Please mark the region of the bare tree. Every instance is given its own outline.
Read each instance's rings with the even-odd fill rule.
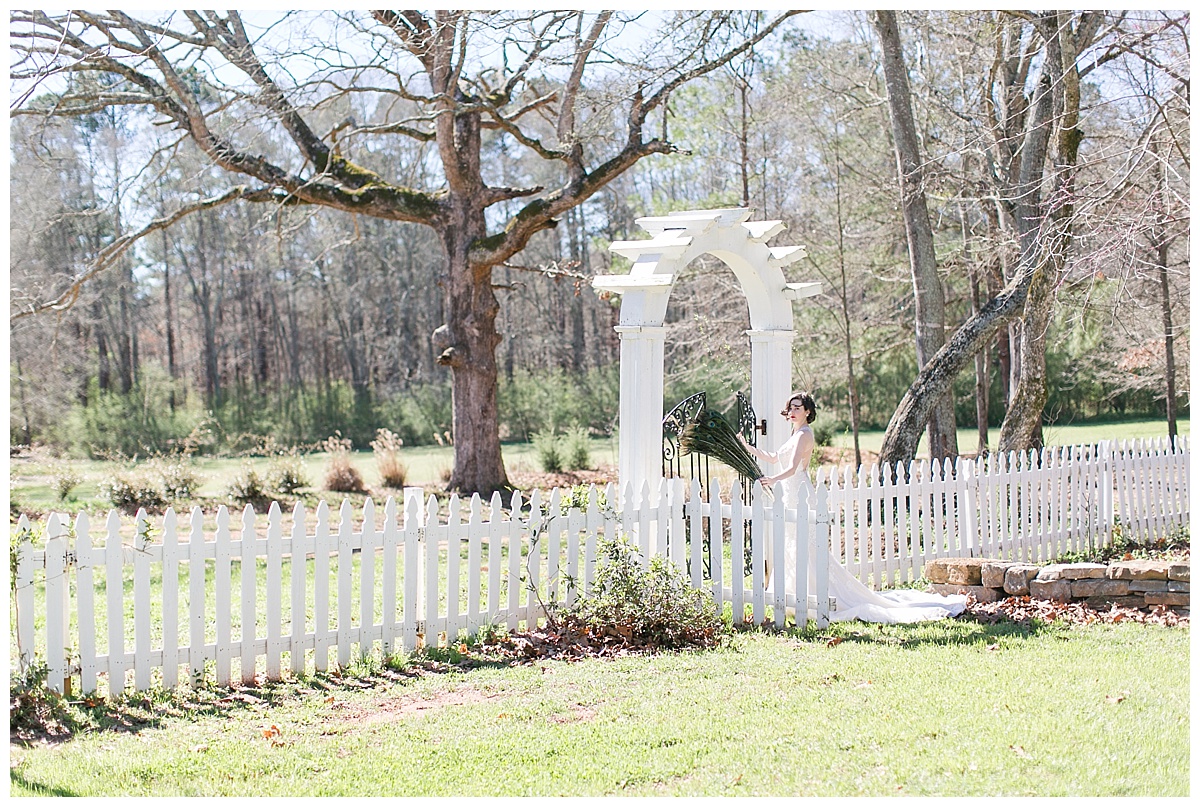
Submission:
[[[1035,445],[1046,398],[1045,341],[1056,286],[1073,249],[1076,200],[1075,182],[1083,133],[1080,126],[1081,80],[1098,67],[1125,56],[1150,52],[1158,36],[1177,36],[1177,26],[1165,17],[1156,25],[1130,24],[1125,13],[1003,12],[989,23],[995,44],[987,91],[982,94],[991,137],[986,147],[998,222],[1011,236],[1017,256],[1006,284],[957,330],[938,353],[920,372],[899,404],[887,428],[881,454],[882,462],[908,461],[914,455],[922,424],[963,367],[1013,318],[1020,316],[1021,332],[1016,383],[1012,387],[999,447],[1003,451]]]
[[[639,61],[619,59],[607,49],[611,28],[625,21],[613,12],[566,12],[374,11],[367,15],[319,16],[313,40],[292,51],[272,27],[252,37],[241,14],[187,11],[158,18],[136,18],[124,12],[73,12],[56,16],[39,11],[18,11],[10,16],[16,79],[30,81],[94,74],[112,75],[119,82],[106,91],[84,90],[74,81],[49,104],[18,97],[14,114],[71,115],[126,105],[150,107],[229,175],[249,178],[252,187],[234,186],[219,198],[321,206],[384,219],[426,225],[436,231],[444,253],[444,324],[433,334],[438,360],[453,372],[455,461],[451,487],[485,493],[509,486],[500,453],[496,391],[497,303],[491,275],[544,230],[646,156],[676,151],[665,129],[656,137],[646,125],[680,86],[717,69],[763,40],[796,11],[767,18],[759,12],[681,12],[663,17],[662,35]],[[344,156],[343,144],[396,135],[431,144],[440,172],[440,187],[412,188],[388,178],[391,166],[373,165],[365,147],[357,164]],[[506,137],[554,166],[554,185],[495,186],[480,152],[487,134]],[[335,121],[323,135],[317,127],[330,100],[359,92],[375,100],[374,119]],[[281,29],[304,36],[294,15],[286,16]],[[253,131],[242,126],[253,112],[263,117]],[[609,75],[584,81],[598,63]]]
[[[887,92],[901,193],[901,204],[905,225],[914,293],[914,317],[918,367],[924,367],[945,343],[945,297],[935,252],[933,230],[926,199],[923,162],[919,145],[908,78],[895,11],[875,11],[873,21],[882,49],[882,66]],[[930,456],[937,459],[957,457],[957,431],[952,394],[946,393],[933,405],[927,427]]]

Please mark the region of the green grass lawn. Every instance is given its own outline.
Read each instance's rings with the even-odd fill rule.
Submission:
[[[1132,624],[1080,626],[995,624],[954,620],[914,626],[837,625],[819,633],[741,633],[719,651],[469,669],[372,680],[370,687],[332,686],[334,679],[310,679],[235,693],[213,691],[204,709],[150,707],[133,730],[89,731],[60,744],[9,747],[12,795],[404,796],[793,795],[820,796],[1186,796],[1190,790],[1189,629]]]

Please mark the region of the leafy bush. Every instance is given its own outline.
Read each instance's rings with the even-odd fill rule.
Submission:
[[[30,739],[37,736],[56,736],[69,735],[77,728],[78,722],[64,697],[50,689],[47,685],[49,670],[45,662],[39,659],[29,665],[25,671],[14,675],[10,681],[10,734],[23,739]]]
[[[379,428],[376,434],[376,439],[370,443],[374,453],[383,486],[395,489],[400,489],[404,487],[407,476],[407,469],[399,457],[399,450],[403,444],[403,440],[397,435],[386,428]]]
[[[575,424],[568,429],[564,437],[564,444],[561,451],[566,469],[573,471],[590,468],[592,464],[590,454],[590,441],[588,431],[585,427]]]
[[[162,491],[169,500],[191,499],[196,496],[203,479],[191,463],[182,457],[172,457],[170,458],[161,458],[152,463],[152,467],[160,479]]]
[[[558,436],[553,430],[536,432],[532,438],[534,449],[543,470],[548,473],[557,473],[563,471],[563,458],[560,452]]]
[[[249,462],[244,462],[239,471],[230,482],[226,492],[231,499],[246,504],[258,505],[266,502],[268,498],[268,493],[265,482]]]
[[[326,470],[324,484],[326,490],[334,492],[359,493],[365,492],[365,485],[360,473],[350,461],[349,456],[352,444],[349,439],[341,437],[340,433],[339,432],[323,441],[323,448],[331,455]]]
[[[140,508],[151,510],[163,507],[167,502],[167,497],[157,484],[144,473],[114,472],[99,483],[99,494],[116,507],[128,513],[136,512]]]
[[[65,501],[75,487],[77,487],[82,481],[82,477],[74,467],[67,465],[56,468],[53,474],[53,486],[59,501]]]
[[[601,559],[591,591],[579,596],[572,605],[558,609],[561,623],[570,630],[600,636],[619,636],[632,644],[666,648],[715,645],[728,630],[709,594],[693,587],[682,571],[661,555],[651,558],[647,569],[642,568],[638,551],[626,537],[602,540],[599,550]]]
[[[303,460],[293,448],[290,452],[278,454],[271,459],[266,473],[266,487],[271,492],[282,495],[292,495],[309,484]]]

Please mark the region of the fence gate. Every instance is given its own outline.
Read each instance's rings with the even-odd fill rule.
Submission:
[[[699,481],[702,498],[710,499],[710,480],[711,476],[710,459],[707,455],[691,453],[685,456],[681,454],[679,441],[682,430],[691,421],[695,420],[707,407],[707,392],[701,391],[689,396],[670,410],[663,420],[662,473],[664,478],[680,478]],[[765,421],[759,423],[749,399],[739,390],[736,394],[736,415],[732,422],[737,432],[751,445],[756,445],[756,438],[760,432],[765,433]],[[753,481],[739,474],[742,501],[748,505],[751,501]],[[710,569],[710,548],[708,544],[708,531],[703,529],[704,543],[703,553],[706,574]],[[747,523],[745,541],[747,564],[751,555],[749,522]]]

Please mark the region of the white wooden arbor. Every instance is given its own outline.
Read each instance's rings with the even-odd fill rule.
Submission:
[[[634,262],[630,274],[597,276],[591,284],[599,291],[623,294],[617,331],[620,337],[619,478],[622,487],[631,482],[639,492],[643,482],[650,482],[651,495],[656,497],[661,470],[664,375],[664,316],[676,276],[694,259],[707,253],[723,261],[735,273],[749,306],[751,354],[751,404],[759,418],[767,418],[767,432],[758,444],[773,452],[786,440],[787,432],[779,419],[771,417],[791,391],[791,348],[795,336],[792,302],[820,293],[821,283],[787,283],[781,268],[805,257],[804,246],[767,247],[767,241],[786,227],[781,221],[749,221],[752,211],[749,207],[675,212],[665,216],[638,218],[637,223],[652,236],[649,240],[613,242],[610,249]]]

